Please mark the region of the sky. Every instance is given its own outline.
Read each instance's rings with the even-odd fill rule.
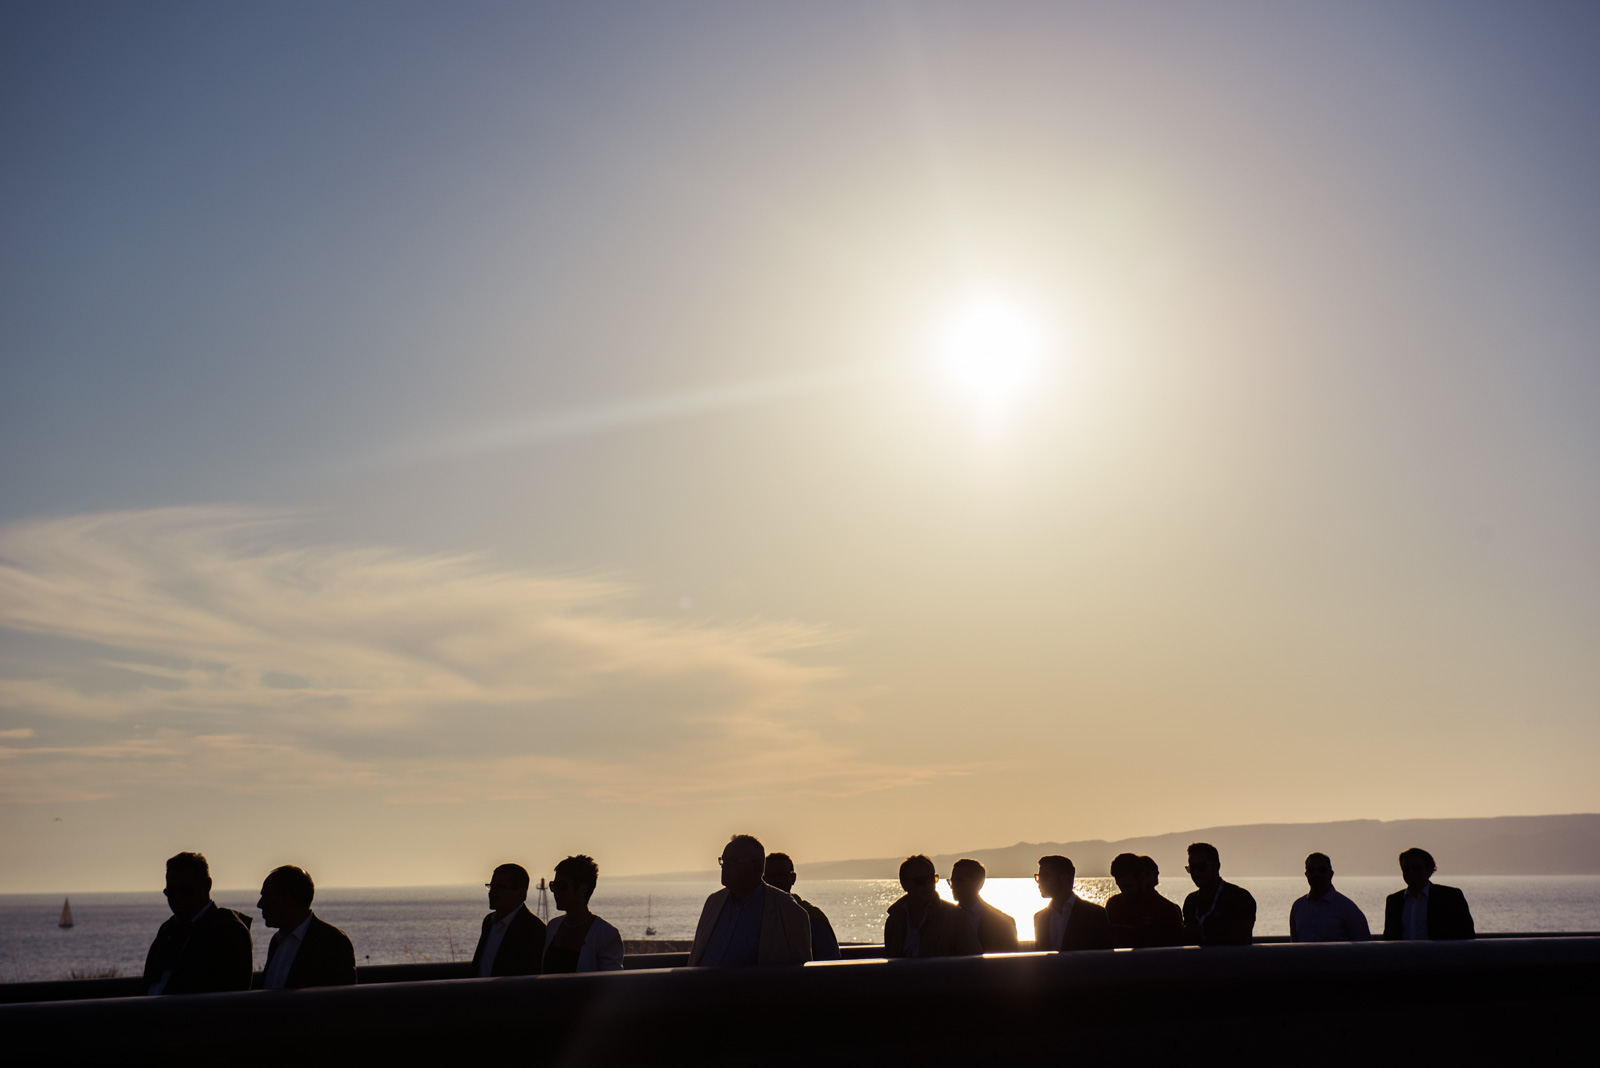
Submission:
[[[386,3],[13,3],[0,13],[0,892],[158,888],[167,855],[202,850],[220,887],[247,887],[286,862],[333,886],[475,883],[505,860],[542,874],[579,851],[613,875],[710,868],[730,833],[751,832],[799,862],[1136,835],[1239,823],[1600,811],[1600,179],[1600,9],[1580,3],[1210,3],[422,4]]]

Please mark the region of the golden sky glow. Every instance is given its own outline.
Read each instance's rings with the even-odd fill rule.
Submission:
[[[542,869],[566,853],[589,852],[611,873],[708,868],[729,833],[748,830],[800,862],[1159,832],[1228,823],[1593,811],[1600,802],[1600,426],[1598,166],[1591,151],[1594,13],[1456,10],[1449,25],[1387,5],[1265,11],[1259,5],[925,4],[511,10],[348,3],[326,16],[264,4],[204,12],[9,10],[7,278],[0,436],[0,890],[153,886],[166,855],[199,848],[230,887],[292,861],[331,885],[473,882],[503,859]]]

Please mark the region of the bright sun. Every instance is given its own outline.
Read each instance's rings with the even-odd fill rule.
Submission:
[[[943,348],[948,371],[953,382],[966,393],[988,404],[1001,402],[1013,396],[1027,383],[1041,356],[1042,340],[1035,322],[1014,304],[997,297],[970,302],[951,319],[945,331]]]

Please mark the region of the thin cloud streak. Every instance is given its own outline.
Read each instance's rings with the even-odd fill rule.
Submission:
[[[0,528],[0,626],[67,641],[67,666],[48,674],[0,676],[0,711],[5,717],[6,800],[39,801],[126,795],[181,782],[241,793],[360,787],[397,802],[539,798],[556,785],[607,800],[656,803],[789,793],[849,794],[961,774],[971,767],[910,767],[870,760],[821,729],[850,719],[850,699],[834,669],[802,659],[842,638],[826,626],[762,621],[699,625],[627,614],[618,605],[632,591],[617,579],[508,570],[473,556],[420,556],[383,548],[292,544],[287,517],[234,508],[171,508],[32,521]]]
[[[632,427],[684,420],[762,404],[814,395],[859,385],[886,376],[903,366],[900,361],[882,360],[776,377],[731,383],[594,406],[570,412],[545,414],[473,429],[390,450],[353,463],[350,470],[365,470],[423,461],[458,459],[515,449],[549,441],[597,435]]]

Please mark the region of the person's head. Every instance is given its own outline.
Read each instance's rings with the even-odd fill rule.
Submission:
[[[1426,886],[1437,869],[1434,859],[1428,851],[1414,847],[1399,854],[1399,864],[1403,878],[1408,888],[1419,891]]]
[[[951,891],[957,903],[966,906],[973,904],[979,900],[979,896],[986,879],[986,869],[979,860],[964,858],[955,862],[950,873],[949,880]]]
[[[550,887],[558,910],[565,913],[578,909],[586,909],[596,887],[598,878],[598,866],[596,861],[587,855],[568,856],[556,865]]]
[[[292,929],[304,920],[310,909],[314,896],[314,883],[308,872],[296,866],[286,865],[274,869],[264,880],[257,906],[261,912],[265,926],[282,929]]]
[[[1333,870],[1330,859],[1325,853],[1313,852],[1305,858],[1305,876],[1311,893],[1320,899],[1332,886]]]
[[[1064,898],[1072,893],[1075,880],[1075,866],[1069,858],[1058,855],[1050,855],[1039,858],[1038,869],[1035,877],[1041,896],[1054,900]]]
[[[1110,866],[1110,874],[1121,892],[1131,897],[1136,897],[1146,889],[1145,869],[1139,856],[1129,853],[1123,853],[1114,858]]]
[[[752,835],[736,834],[727,843],[719,860],[721,867],[721,884],[732,891],[735,896],[741,898],[755,889],[761,884],[765,860],[764,846]]]
[[[1146,890],[1154,890],[1159,883],[1159,867],[1157,863],[1152,857],[1142,854],[1139,858],[1141,866],[1141,872]]]
[[[791,892],[797,877],[794,865],[788,854],[781,852],[775,852],[767,855],[764,863],[763,882],[785,892]]]
[[[491,880],[487,885],[489,906],[500,916],[514,910],[526,901],[531,879],[528,872],[520,864],[508,863],[496,867],[491,876]]]
[[[902,888],[915,904],[924,905],[932,901],[937,895],[937,884],[938,878],[933,861],[925,855],[908,856],[899,866],[899,880]]]
[[[166,861],[166,878],[163,892],[174,915],[185,919],[194,917],[209,901],[212,884],[207,860],[202,854],[195,852],[182,852]]]
[[[1215,885],[1220,879],[1220,855],[1216,847],[1208,843],[1199,842],[1189,845],[1187,852],[1188,861],[1186,868],[1196,886],[1204,888]]]

